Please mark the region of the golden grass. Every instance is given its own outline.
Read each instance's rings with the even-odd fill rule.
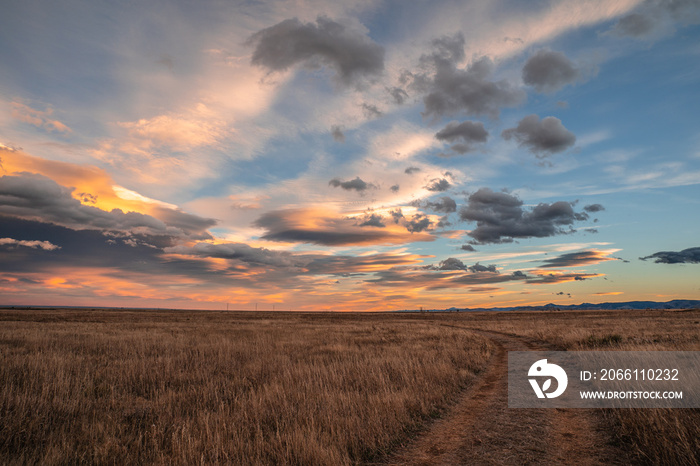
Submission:
[[[372,460],[403,440],[430,418],[438,414],[487,362],[493,348],[488,340],[460,329],[445,328],[428,321],[407,320],[399,316],[325,316],[179,312],[168,313],[112,311],[0,312],[0,463],[37,464],[89,463],[262,464],[347,464]]]

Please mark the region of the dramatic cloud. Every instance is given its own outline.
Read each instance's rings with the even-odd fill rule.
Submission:
[[[333,125],[331,128],[331,134],[333,138],[336,142],[345,142],[345,135],[341,126],[337,125]]]
[[[340,23],[323,16],[319,16],[315,23],[303,23],[295,18],[285,20],[275,25],[260,31],[251,36],[248,43],[255,46],[251,62],[273,71],[283,71],[297,64],[313,69],[326,66],[334,70],[338,81],[345,85],[359,85],[363,80],[375,78],[384,71],[384,49],[365,35]]]
[[[576,267],[595,264],[606,261],[614,260],[616,259],[606,256],[610,253],[603,251],[591,250],[577,252],[564,254],[554,258],[543,260],[544,264],[542,267],[549,268],[572,267]]]
[[[434,192],[443,192],[448,190],[452,185],[444,178],[440,179],[435,179],[431,180],[429,184],[424,187],[426,190]]]
[[[345,190],[354,190],[358,192],[363,192],[371,188],[376,188],[376,186],[370,183],[364,181],[358,177],[354,179],[349,181],[342,181],[337,178],[332,179],[328,184],[334,187],[339,187]]]
[[[267,240],[279,242],[308,243],[331,246],[370,244],[397,244],[416,241],[434,241],[434,236],[427,234],[410,234],[423,232],[428,226],[422,228],[418,219],[415,228],[408,233],[403,227],[397,224],[387,225],[382,228],[368,228],[357,225],[356,219],[333,217],[331,213],[316,209],[289,209],[267,212],[254,222],[255,226],[267,230],[260,238]]]
[[[463,154],[474,150],[474,144],[484,143],[487,141],[489,133],[485,129],[482,122],[467,121],[460,123],[453,121],[444,128],[435,134],[436,139],[452,143],[458,142],[450,147],[455,152]]]
[[[457,207],[455,200],[447,196],[443,196],[435,202],[431,202],[429,201],[424,204],[424,208],[437,212],[450,213],[455,212]]]
[[[641,260],[654,259],[655,263],[673,264],[686,263],[700,263],[700,247],[695,247],[686,249],[679,252],[669,251],[661,251],[645,257],[640,257]]]
[[[50,251],[60,249],[60,246],[55,245],[48,241],[28,240],[18,240],[11,238],[0,238],[0,246],[19,247],[19,246]]]
[[[184,237],[192,239],[204,239],[211,238],[206,229],[215,225],[217,221],[202,218],[181,212],[167,209],[159,209],[160,214],[166,221],[136,212],[124,212],[118,208],[108,212],[92,206],[85,205],[71,196],[72,190],[64,187],[47,177],[34,174],[24,174],[19,176],[4,176],[0,178],[0,214],[32,220],[60,225],[75,229],[91,229],[153,235],[165,235],[175,237]]]
[[[469,252],[475,252],[476,250],[472,245],[466,244],[460,247],[461,250]]]
[[[574,63],[567,58],[563,53],[549,50],[540,50],[529,58],[522,70],[522,76],[524,83],[534,87],[538,92],[549,93],[555,92],[567,85],[575,82],[581,77],[581,73]]]
[[[432,54],[424,55],[421,59],[423,65],[432,69],[432,75],[424,73],[413,76],[413,82],[422,83],[416,87],[425,87],[427,93],[424,98],[425,110],[423,114],[426,117],[439,118],[445,116],[461,114],[470,115],[484,115],[494,118],[499,115],[499,108],[518,105],[525,100],[525,92],[504,80],[491,81],[494,65],[487,56],[474,61],[465,69],[457,68],[457,64],[464,60],[464,38],[461,34],[451,37],[444,37],[433,42],[434,50]]]
[[[558,118],[554,117],[546,117],[540,121],[537,115],[533,114],[525,117],[518,123],[517,127],[507,129],[502,132],[502,136],[507,140],[514,138],[520,145],[526,147],[539,156],[547,155],[563,151],[575,144],[576,137],[573,133],[566,129]]]
[[[570,203],[561,201],[550,204],[542,203],[529,210],[523,209],[523,202],[515,196],[501,192],[494,192],[488,188],[482,188],[468,198],[468,204],[460,209],[459,215],[463,221],[477,222],[477,228],[467,233],[479,244],[512,242],[516,238],[546,237],[573,232],[570,227],[575,221],[588,219],[588,215],[584,213],[576,213]]]

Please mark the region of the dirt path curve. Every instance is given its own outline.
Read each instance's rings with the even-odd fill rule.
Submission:
[[[481,465],[565,464],[570,465],[628,464],[627,454],[610,445],[610,438],[597,414],[593,410],[581,409],[508,409],[507,404],[507,351],[539,350],[548,349],[534,341],[501,333],[449,325],[478,333],[488,337],[496,344],[497,350],[485,372],[474,386],[464,392],[456,404],[445,416],[431,424],[428,430],[398,451],[388,459],[387,464],[430,465],[447,465],[458,464]]]

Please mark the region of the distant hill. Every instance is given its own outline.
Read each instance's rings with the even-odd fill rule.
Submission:
[[[614,302],[598,303],[599,304],[586,303],[571,305],[548,304],[543,306],[525,306],[505,307],[483,308],[462,308],[452,307],[448,309],[438,309],[430,310],[427,312],[450,311],[517,311],[556,310],[614,310],[637,309],[662,309],[666,310],[683,309],[700,308],[700,300],[672,300],[667,302],[645,301]],[[407,310],[401,312],[420,312],[415,310]]]

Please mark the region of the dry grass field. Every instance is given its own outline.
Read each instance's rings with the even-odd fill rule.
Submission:
[[[700,350],[700,311],[647,311],[397,314],[321,314],[98,310],[0,310],[0,464],[116,463],[121,464],[348,464],[380,461],[448,410],[458,395],[474,383],[494,352],[494,343],[485,333],[471,332],[468,328],[494,331],[540,341],[557,349]],[[599,410],[617,442],[643,464],[700,464],[700,410]]]
[[[347,464],[373,460],[446,407],[457,393],[468,385],[490,356],[491,344],[486,338],[424,322],[371,315],[321,315],[208,313],[204,312],[38,311],[34,312],[0,312],[0,463],[37,464],[93,463],[141,464],[148,463],[202,464]]]

